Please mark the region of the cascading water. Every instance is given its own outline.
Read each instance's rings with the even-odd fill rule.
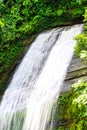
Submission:
[[[53,104],[55,103],[58,97],[61,90],[61,86],[65,77],[67,69],[70,63],[71,59],[73,55],[73,48],[75,44],[75,42],[73,39],[73,37],[82,32],[83,25],[75,25],[71,27],[61,28],[57,28],[47,32],[40,34],[32,45],[31,47],[25,56],[22,62],[16,71],[10,84],[3,97],[0,107],[0,130],[46,130],[49,123],[49,121],[52,109]],[[48,129],[51,129],[50,125]]]

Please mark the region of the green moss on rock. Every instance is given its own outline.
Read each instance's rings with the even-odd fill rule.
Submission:
[[[70,91],[61,95],[58,100],[57,105],[57,111],[55,115],[54,120],[56,119],[56,124],[54,128],[54,130],[64,130],[62,129],[67,130],[87,130],[87,82],[83,81],[84,80],[79,80],[77,84],[76,82],[73,86],[73,89]]]

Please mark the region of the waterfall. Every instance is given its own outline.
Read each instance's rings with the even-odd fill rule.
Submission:
[[[71,27],[57,28],[56,28],[50,31],[44,32],[40,34],[39,35],[34,42],[23,59],[21,63],[14,73],[12,80],[7,89],[5,93],[1,102],[0,109],[0,130],[46,130],[48,126],[50,130],[52,129],[49,123],[50,118],[53,104],[55,104],[57,100],[61,90],[62,84],[66,75],[68,66],[69,66],[71,60],[73,55],[73,49],[75,45],[75,40],[73,40],[73,37],[82,32],[83,25],[75,25]]]

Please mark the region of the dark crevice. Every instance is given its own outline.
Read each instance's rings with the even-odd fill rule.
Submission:
[[[70,78],[64,80],[67,81],[73,80],[77,78],[81,78],[87,76],[87,73],[79,76],[77,76]]]
[[[76,71],[69,72],[66,77],[65,81],[71,80],[77,78],[84,76],[87,76],[87,67],[84,67],[86,68],[76,70]],[[68,76],[71,75],[70,77]]]

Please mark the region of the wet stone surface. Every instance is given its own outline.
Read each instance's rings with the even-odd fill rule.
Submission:
[[[72,59],[69,67],[67,73],[65,80],[62,86],[62,92],[65,92],[71,90],[71,85],[76,82],[80,79],[83,78],[86,82],[87,80],[87,63],[83,61],[75,56],[74,55]]]

